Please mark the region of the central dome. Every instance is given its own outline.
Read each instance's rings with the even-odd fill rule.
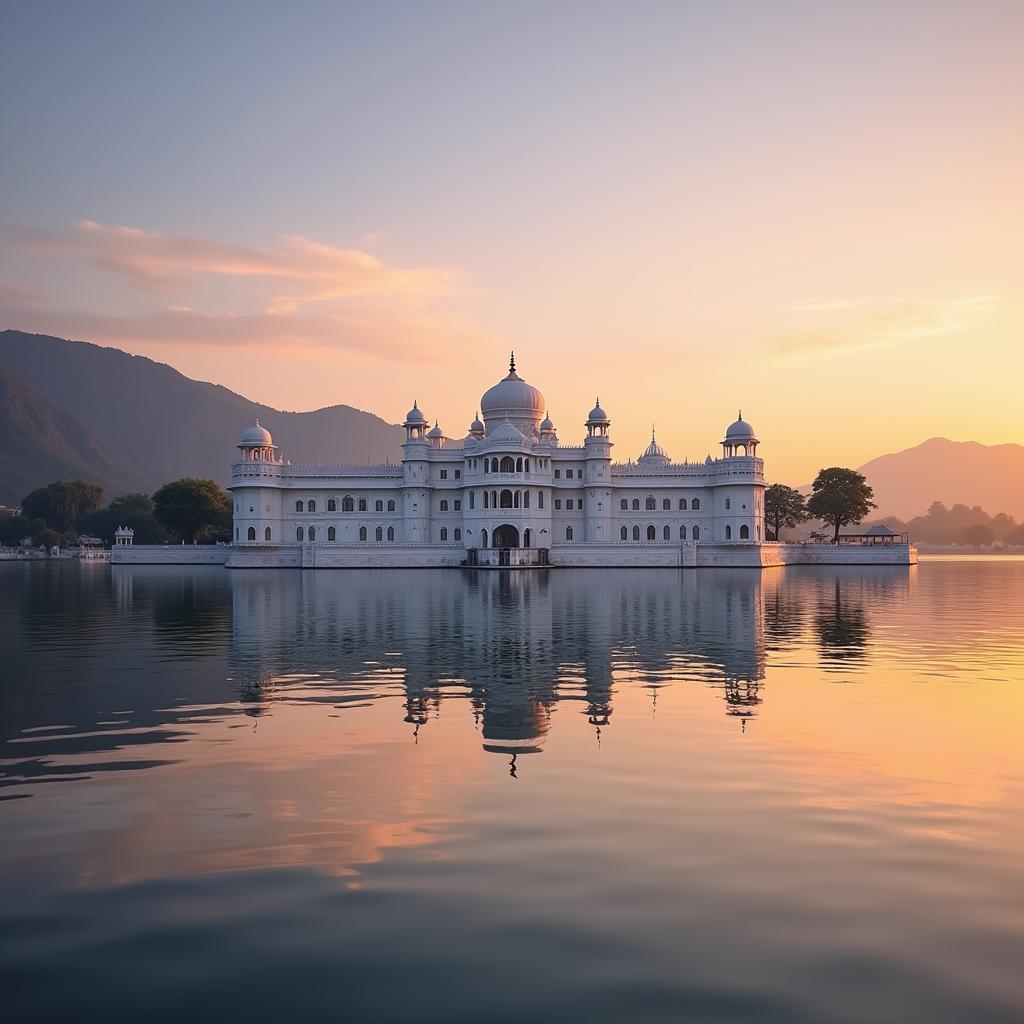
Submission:
[[[507,420],[528,436],[534,435],[547,405],[541,392],[521,379],[516,372],[513,352],[508,376],[485,392],[481,399],[481,411],[489,433],[496,425]]]

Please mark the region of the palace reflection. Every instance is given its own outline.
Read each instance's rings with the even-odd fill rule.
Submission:
[[[765,666],[764,597],[778,577],[747,570],[606,572],[575,569],[571,574],[546,572],[441,574],[414,572],[282,573],[278,571],[246,571],[232,575],[233,631],[230,661],[240,697],[255,709],[283,695],[282,680],[300,677],[363,683],[372,694],[400,696],[404,719],[415,735],[449,704],[466,703],[479,728],[485,750],[509,755],[541,751],[557,707],[576,708],[599,734],[613,723],[615,690],[622,686],[646,686],[655,708],[659,687],[688,680],[720,688],[726,715],[749,718],[760,703]]]

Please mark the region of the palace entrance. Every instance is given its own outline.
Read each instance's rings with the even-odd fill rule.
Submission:
[[[494,529],[492,536],[492,545],[496,548],[518,548],[520,545],[520,536],[517,528],[508,524],[504,524]]]

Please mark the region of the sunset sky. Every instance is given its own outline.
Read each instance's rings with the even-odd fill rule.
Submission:
[[[611,416],[617,458],[637,457],[655,421],[659,440],[677,460],[712,453],[739,407],[757,429],[770,479],[803,484],[822,464],[852,464],[935,437],[1024,443],[1024,3],[920,3],[186,3],[7,3],[0,35],[0,325],[96,342],[151,356],[282,409],[349,403],[398,422],[414,400],[452,436],[463,436],[481,392],[503,374],[513,347],[522,376],[544,391],[563,443],[576,443],[596,394]]]

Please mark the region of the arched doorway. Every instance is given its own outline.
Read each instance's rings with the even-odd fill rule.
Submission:
[[[517,528],[508,524],[504,524],[494,529],[492,537],[492,543],[495,548],[518,548],[520,544],[520,536]]]

